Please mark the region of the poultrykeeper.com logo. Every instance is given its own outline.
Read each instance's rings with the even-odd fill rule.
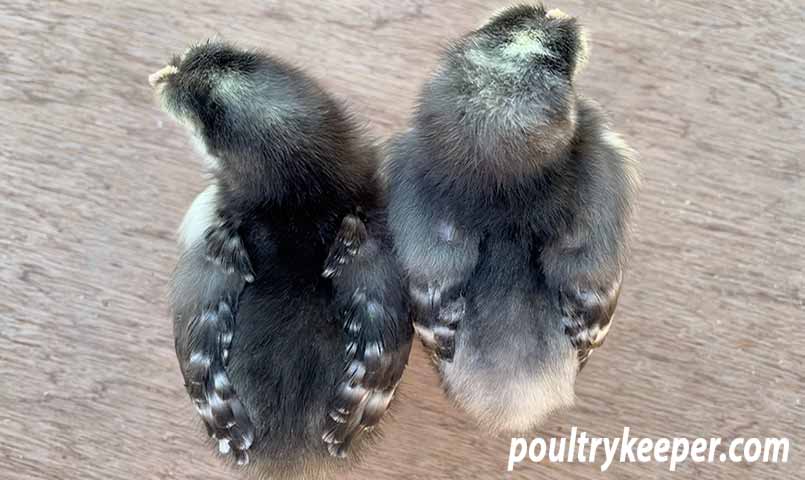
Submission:
[[[698,463],[784,463],[788,462],[790,443],[787,438],[736,438],[726,443],[720,438],[643,438],[630,436],[630,428],[625,426],[622,438],[605,438],[590,436],[573,426],[569,437],[551,438],[547,439],[539,437],[530,440],[520,437],[514,437],[511,441],[507,470],[511,472],[522,462],[585,463],[601,462],[601,472],[608,470],[613,463],[645,463],[654,462],[667,464],[670,471],[675,471],[677,466],[687,461]]]

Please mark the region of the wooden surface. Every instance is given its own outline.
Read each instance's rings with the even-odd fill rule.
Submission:
[[[174,229],[202,184],[198,163],[183,132],[155,107],[146,77],[187,44],[216,33],[245,45],[263,47],[306,68],[351,104],[380,139],[404,127],[418,88],[434,64],[440,44],[476,25],[502,3],[459,1],[361,1],[339,2],[246,0],[190,2],[171,0],[63,2],[2,0],[0,8],[0,479],[238,479],[209,454],[196,429],[175,362],[165,298],[167,280],[175,260]],[[641,154],[644,181],[636,227],[634,254],[614,330],[578,380],[578,407],[553,417],[533,435],[563,435],[574,425],[595,435],[619,437],[625,425],[641,436],[787,436],[793,444],[788,465],[684,464],[672,478],[795,479],[805,470],[805,182],[805,61],[805,9],[801,1],[615,2],[613,7],[571,0],[550,4],[582,18],[592,37],[591,61],[581,80],[582,90],[606,106],[618,128]],[[385,428],[386,438],[351,479],[503,478],[511,437],[486,435],[445,401],[429,365],[418,348],[407,372],[396,412]],[[543,464],[518,468],[513,478],[580,479],[603,477],[596,465]],[[615,464],[606,476],[621,479],[670,478],[666,464]]]

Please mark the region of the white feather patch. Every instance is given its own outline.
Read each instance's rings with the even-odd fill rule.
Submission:
[[[545,46],[544,41],[545,33],[538,30],[523,30],[515,33],[503,49],[503,55],[506,57],[518,59],[518,60],[527,59],[534,55],[538,55],[552,57],[557,56]]]
[[[216,216],[218,187],[213,183],[197,196],[186,213],[180,226],[179,231],[179,244],[183,251],[190,249],[196,242],[203,240],[207,230],[214,224]]]

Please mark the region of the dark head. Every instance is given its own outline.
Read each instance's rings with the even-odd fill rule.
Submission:
[[[148,78],[156,91],[163,109],[191,131],[195,144],[208,161],[213,173],[224,179],[229,178],[243,187],[246,182],[268,193],[268,183],[274,182],[271,192],[276,193],[289,184],[305,184],[323,168],[322,163],[343,157],[353,137],[352,125],[340,106],[313,81],[297,69],[265,54],[237,48],[222,42],[212,40],[189,48],[183,55],[174,57],[168,65]]]
[[[523,158],[548,157],[567,147],[574,133],[576,116],[574,78],[586,55],[586,42],[581,28],[574,19],[556,10],[547,11],[541,6],[520,5],[503,10],[478,29],[465,36],[448,49],[440,69],[427,86],[420,106],[418,120],[429,124],[430,130],[453,143],[468,145],[473,149],[464,153],[473,158],[488,156],[498,159],[502,156]],[[519,166],[509,163],[506,167],[519,172],[527,165]]]

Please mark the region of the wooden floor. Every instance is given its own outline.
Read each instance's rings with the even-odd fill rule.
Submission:
[[[404,127],[419,87],[433,66],[441,44],[479,24],[500,2],[386,0],[337,2],[252,0],[187,2],[177,0],[89,1],[2,0],[0,8],[0,479],[212,479],[239,478],[209,454],[191,421],[193,416],[177,370],[166,307],[166,283],[176,257],[173,235],[185,209],[203,183],[185,135],[156,108],[146,77],[187,44],[214,34],[279,54],[310,70],[338,95],[348,98],[380,139]],[[787,436],[792,442],[788,465],[684,464],[672,478],[731,479],[796,479],[805,471],[805,66],[805,9],[801,1],[619,1],[608,9],[595,2],[565,1],[554,5],[581,18],[590,31],[593,52],[580,86],[609,110],[616,125],[641,155],[644,183],[635,230],[635,249],[614,331],[578,380],[578,407],[554,417],[528,437],[565,435],[573,425],[594,435],[619,437],[628,425],[634,435],[708,437]],[[444,399],[430,366],[417,347],[394,416],[386,424],[384,441],[349,479],[490,479],[504,477],[510,437],[486,435]],[[541,464],[519,467],[513,478],[580,479],[604,477],[597,465]],[[671,478],[666,464],[614,464],[606,476],[621,479]]]

